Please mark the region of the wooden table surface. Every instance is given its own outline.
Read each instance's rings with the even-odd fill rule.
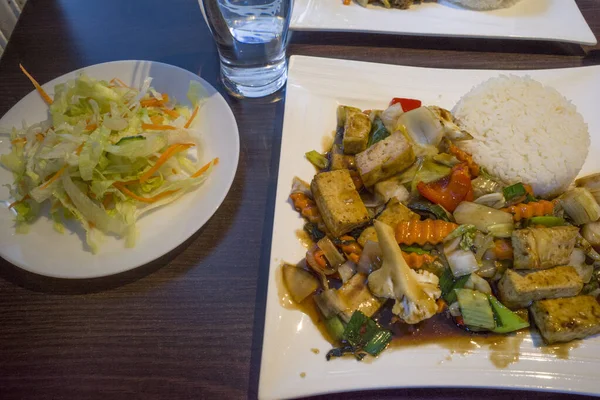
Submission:
[[[106,279],[71,281],[50,279],[27,273],[0,259],[0,398],[7,399],[256,398],[260,364],[270,243],[284,101],[282,93],[265,99],[239,101],[226,96],[240,127],[241,149],[239,166],[233,186],[221,208],[200,231],[177,249],[149,265]],[[146,59],[177,65],[198,74],[224,93],[218,81],[218,56],[195,0],[29,0],[0,63],[0,116],[32,89],[17,67],[20,62],[42,83],[78,68],[107,61],[126,59]],[[584,47],[570,44],[467,39],[427,38],[337,33],[294,33],[288,53],[427,67],[517,69],[564,67],[600,64],[600,46]],[[523,396],[542,399],[562,397],[556,394],[494,390],[438,389],[412,389],[347,394],[336,398],[461,399],[467,397],[508,398]],[[596,36],[600,38],[600,1],[581,0],[577,2]]]

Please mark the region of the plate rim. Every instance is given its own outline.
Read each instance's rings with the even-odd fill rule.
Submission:
[[[62,74],[40,85],[44,90],[53,92],[55,85],[65,80],[67,76],[76,75],[88,69],[117,64],[126,65],[146,65],[150,68],[155,65],[174,70],[182,74],[190,76],[190,80],[195,79],[214,91],[214,96],[218,102],[222,103],[225,112],[235,128],[234,141],[232,148],[235,152],[235,157],[230,157],[233,161],[233,167],[226,176],[226,190],[219,194],[215,203],[215,207],[209,211],[198,225],[192,229],[182,240],[174,242],[161,251],[149,257],[143,257],[129,266],[108,272],[99,271],[75,276],[67,274],[57,273],[53,271],[43,272],[30,267],[27,263],[20,262],[12,257],[7,257],[0,247],[0,258],[17,267],[30,273],[51,278],[70,280],[91,279],[102,278],[119,274],[139,268],[152,262],[179,247],[206,225],[222,205],[231,190],[239,166],[240,150],[240,135],[237,120],[230,106],[220,92],[212,85],[199,75],[182,67],[158,61],[135,59],[124,59],[104,62],[88,65]],[[0,121],[9,113],[19,106],[27,97],[35,95],[37,90],[33,89],[21,98],[0,117]],[[135,251],[140,249],[124,247],[121,251]]]
[[[547,386],[541,385],[541,378],[531,383],[526,383],[534,376],[526,376],[507,369],[493,369],[494,377],[504,376],[507,381],[498,385],[480,384],[466,385],[462,383],[436,383],[435,380],[408,384],[398,384],[394,382],[389,382],[384,385],[380,384],[340,389],[336,388],[324,389],[320,387],[316,390],[307,389],[308,381],[298,391],[277,391],[273,385],[267,386],[265,375],[267,369],[265,361],[269,357],[265,356],[274,349],[267,343],[269,334],[278,333],[275,328],[269,328],[273,323],[273,318],[280,318],[284,310],[279,303],[275,269],[280,265],[282,261],[273,258],[281,254],[274,254],[275,233],[278,210],[282,205],[276,204],[272,227],[271,248],[269,260],[269,266],[267,295],[260,368],[258,397],[262,399],[281,398],[290,398],[298,396],[309,396],[363,390],[418,388],[429,388],[506,389],[528,391],[599,395],[600,391],[595,392],[577,387],[577,382],[595,382],[597,377],[578,375],[568,375],[574,386],[566,389],[564,381],[549,381]],[[506,73],[517,72],[521,74],[558,71],[595,70],[600,72],[600,65],[566,68],[512,70],[465,69],[429,68],[346,60],[298,55],[290,58],[289,83],[295,88],[286,92],[286,105],[284,114],[282,137],[285,141],[286,123],[286,116],[297,102],[288,101],[288,97],[298,90],[303,90],[310,93],[314,90],[309,87],[319,85],[314,83],[303,85],[297,73],[303,73],[309,76],[307,71],[297,71],[303,67],[313,67],[323,71],[324,65],[318,62],[330,63],[329,68],[342,67],[340,63],[344,63],[349,70],[370,64],[392,69],[397,68],[404,68],[424,71],[439,70],[448,72],[461,71],[478,71],[488,73]],[[286,185],[280,180],[283,165],[284,149],[282,140],[277,186]],[[442,375],[444,371],[433,370],[437,375]],[[342,71],[341,75],[347,78],[346,71]],[[466,87],[464,94],[470,89]],[[300,313],[298,321],[303,317]],[[280,197],[276,194],[276,201]],[[488,369],[484,374],[490,373]],[[269,372],[274,372],[271,367]],[[297,64],[302,64],[299,68]]]

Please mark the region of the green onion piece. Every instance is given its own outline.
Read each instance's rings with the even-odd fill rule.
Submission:
[[[468,233],[472,233],[476,232],[476,228],[474,225],[468,224],[464,224],[459,226],[444,238],[444,242],[447,242],[462,236]]]
[[[315,150],[312,150],[306,153],[305,154],[306,158],[315,166],[320,169],[325,169],[329,166],[329,161],[326,157],[319,153]]]
[[[385,127],[382,121],[378,116],[373,121],[371,131],[368,142],[367,147],[369,147],[378,142],[388,137],[390,133]]]
[[[491,305],[497,325],[492,331],[498,333],[508,333],[528,327],[529,323],[507,308],[498,300],[494,296],[488,295],[489,302]]]
[[[494,314],[487,295],[481,292],[469,289],[457,289],[455,290],[463,319],[465,325],[478,329],[493,330],[496,328],[496,323],[494,318]]]
[[[387,346],[391,342],[392,336],[392,332],[385,330],[380,330],[370,339],[364,347],[363,350],[372,356],[376,356],[380,354]]]
[[[342,340],[344,333],[345,328],[343,323],[338,316],[334,316],[325,320],[325,324],[326,328],[332,339],[338,342]]]
[[[565,221],[563,218],[552,216],[536,216],[538,217],[533,217],[527,220],[527,225],[542,225],[548,227],[561,226],[565,225]]]
[[[419,255],[428,254],[430,254],[430,251],[428,251],[416,246],[413,246],[401,245],[401,250],[407,253],[415,253]]]
[[[470,276],[470,274],[465,275],[455,279],[453,274],[450,268],[446,268],[439,278],[439,283],[442,294],[442,298],[449,304],[451,304],[457,301],[456,294],[454,289],[462,289],[466,283]]]
[[[516,198],[521,197],[527,196],[528,192],[527,191],[522,183],[517,183],[510,186],[505,187],[503,190],[503,194],[506,201],[508,202]]]

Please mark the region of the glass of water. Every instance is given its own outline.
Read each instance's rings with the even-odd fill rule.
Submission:
[[[215,40],[220,58],[222,79],[225,86],[235,97],[261,97],[274,93],[285,84],[287,77],[287,66],[285,54],[293,0],[198,0],[204,16]]]

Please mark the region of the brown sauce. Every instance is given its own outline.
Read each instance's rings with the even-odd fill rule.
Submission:
[[[489,352],[489,359],[496,368],[502,369],[520,360],[521,346],[530,331],[524,330],[510,334],[502,334],[469,332],[458,327],[446,312],[441,313],[416,325],[410,325],[391,322],[392,314],[388,307],[383,309],[377,319],[380,324],[393,332],[394,337],[387,351],[391,350],[417,346],[436,345],[450,352],[442,362],[451,360],[454,355],[465,356],[479,349],[487,348]],[[280,303],[284,308],[301,311],[308,316],[325,339],[334,346],[336,344],[329,335],[316,304],[311,296],[299,304],[295,303],[286,291],[280,267],[276,273],[278,292]],[[579,340],[574,342],[552,345],[546,345],[542,343],[535,346],[544,354],[551,355],[563,359],[568,359],[570,350],[579,346]],[[373,357],[366,357],[363,362],[372,362]],[[310,349],[313,353],[318,354],[314,349]]]
[[[296,230],[296,236],[302,245],[304,247],[308,249],[310,247],[314,244],[309,234],[305,231],[301,229],[297,229],[299,230]]]
[[[322,137],[321,146],[322,144],[322,152],[326,153],[327,152],[331,151],[331,149],[334,143],[336,136],[336,131],[332,131],[329,135],[326,135]]]

